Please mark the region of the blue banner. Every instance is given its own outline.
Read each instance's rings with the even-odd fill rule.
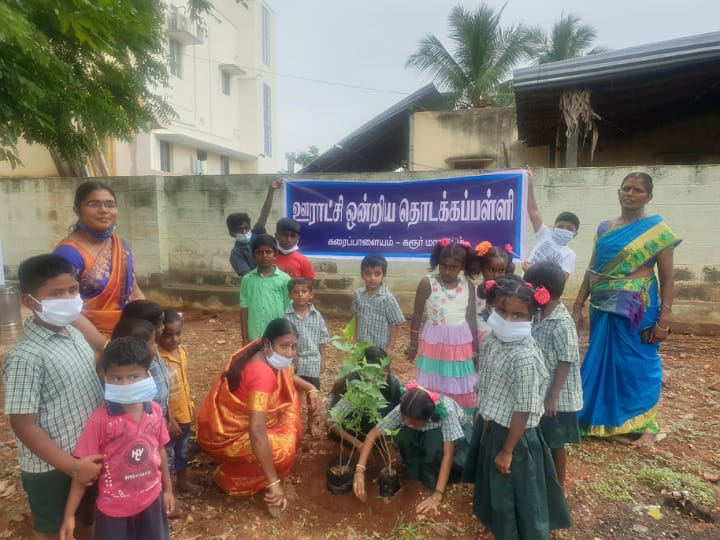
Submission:
[[[300,248],[305,255],[321,257],[361,257],[369,253],[380,253],[389,258],[427,258],[437,240],[446,237],[456,241],[466,240],[473,245],[488,239],[493,245],[511,245],[518,259],[523,257],[525,209],[526,205],[526,175],[525,171],[513,170],[472,176],[419,181],[385,182],[306,180],[285,180],[284,185],[284,215],[301,223]]]

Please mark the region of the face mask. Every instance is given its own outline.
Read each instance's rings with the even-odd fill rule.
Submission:
[[[73,323],[78,317],[82,311],[83,303],[82,299],[79,294],[75,297],[70,299],[49,299],[40,301],[36,299],[31,295],[29,296],[41,305],[43,311],[35,311],[36,315],[43,321],[51,326],[63,327]]]
[[[279,244],[278,243],[277,247],[280,252],[285,255],[288,255],[299,249],[297,244],[291,248],[286,250],[279,246]]]
[[[504,342],[511,342],[518,341],[526,337],[531,336],[531,321],[525,321],[513,322],[507,321],[501,317],[493,310],[488,319],[487,322],[496,337]]]
[[[247,232],[249,233],[240,233],[236,234],[235,239],[239,242],[244,244],[245,243],[249,243],[251,240],[252,236],[252,232]]]
[[[157,388],[154,379],[150,376],[137,382],[125,385],[115,385],[106,382],[104,398],[108,401],[123,404],[132,404],[152,401],[157,393]]]
[[[552,233],[552,240],[559,245],[564,246],[568,244],[570,240],[574,239],[574,233],[568,230],[555,227]]]
[[[272,355],[266,358],[271,367],[277,370],[281,370],[291,365],[293,358],[287,358],[276,353],[270,348]]]

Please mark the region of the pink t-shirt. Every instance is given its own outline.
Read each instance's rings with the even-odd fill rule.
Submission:
[[[145,408],[139,427],[132,415],[125,413],[120,404],[108,403],[96,409],[91,415],[80,437],[74,453],[78,458],[96,454],[104,454],[103,470],[98,480],[98,508],[103,514],[113,517],[127,517],[136,515],[150,506],[157,498],[162,490],[159,450],[170,440],[160,406],[154,402],[144,404]]]
[[[309,259],[297,250],[287,255],[278,252],[276,257],[275,264],[292,278],[297,277],[304,277],[308,279],[314,279],[316,275],[313,267]]]

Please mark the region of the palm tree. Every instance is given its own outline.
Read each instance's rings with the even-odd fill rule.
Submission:
[[[595,29],[589,25],[581,24],[580,18],[572,14],[561,14],[560,20],[554,23],[552,30],[549,35],[541,27],[534,27],[527,30],[529,53],[540,64],[573,58],[606,51],[599,47],[589,50],[597,36]]]
[[[473,13],[458,5],[452,9],[448,19],[450,31],[449,36],[454,45],[453,53],[449,52],[436,36],[429,34],[420,40],[417,51],[408,58],[406,67],[414,67],[420,71],[432,74],[436,83],[443,89],[448,91],[457,108],[475,108],[511,104],[513,100],[511,81],[512,69],[519,61],[528,55],[526,44],[526,31],[520,26],[500,27],[500,19],[504,6],[497,12],[486,4],[481,4]]]

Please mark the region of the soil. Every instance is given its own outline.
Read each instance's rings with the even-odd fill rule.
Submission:
[[[688,335],[672,335],[662,350],[666,375],[658,418],[667,437],[652,450],[639,450],[617,442],[584,439],[581,445],[570,449],[566,492],[574,527],[555,536],[574,540],[666,538],[701,539],[720,538],[720,490],[717,483],[720,472],[720,392],[708,388],[720,380],[720,339]],[[291,504],[279,519],[270,518],[260,495],[246,498],[230,498],[215,487],[210,478],[215,465],[194,446],[188,477],[204,489],[199,496],[180,495],[181,517],[171,521],[171,537],[178,540],[255,538],[302,539],[329,538],[357,539],[364,538],[487,538],[471,514],[472,485],[459,484],[448,488],[438,516],[416,516],[415,506],[431,493],[418,482],[402,479],[400,491],[390,499],[380,498],[376,481],[382,462],[371,461],[367,470],[369,500],[362,504],[351,493],[334,497],[326,491],[326,468],[331,457],[338,454],[338,444],[324,437],[311,438],[306,433],[293,470],[284,485]],[[239,315],[235,312],[186,311],[184,342],[189,351],[191,392],[197,407],[239,342]],[[6,415],[0,416],[0,538],[31,538],[31,516],[19,478],[14,441]],[[416,369],[397,350],[392,368],[403,383],[413,378]],[[321,379],[321,392],[328,392],[340,363],[332,347],[327,368]],[[678,502],[667,495],[672,490],[687,490],[690,500]],[[338,334],[345,321],[327,320],[332,334]],[[0,339],[0,357],[4,357],[11,339]],[[408,325],[404,325],[398,343],[408,343]]]

